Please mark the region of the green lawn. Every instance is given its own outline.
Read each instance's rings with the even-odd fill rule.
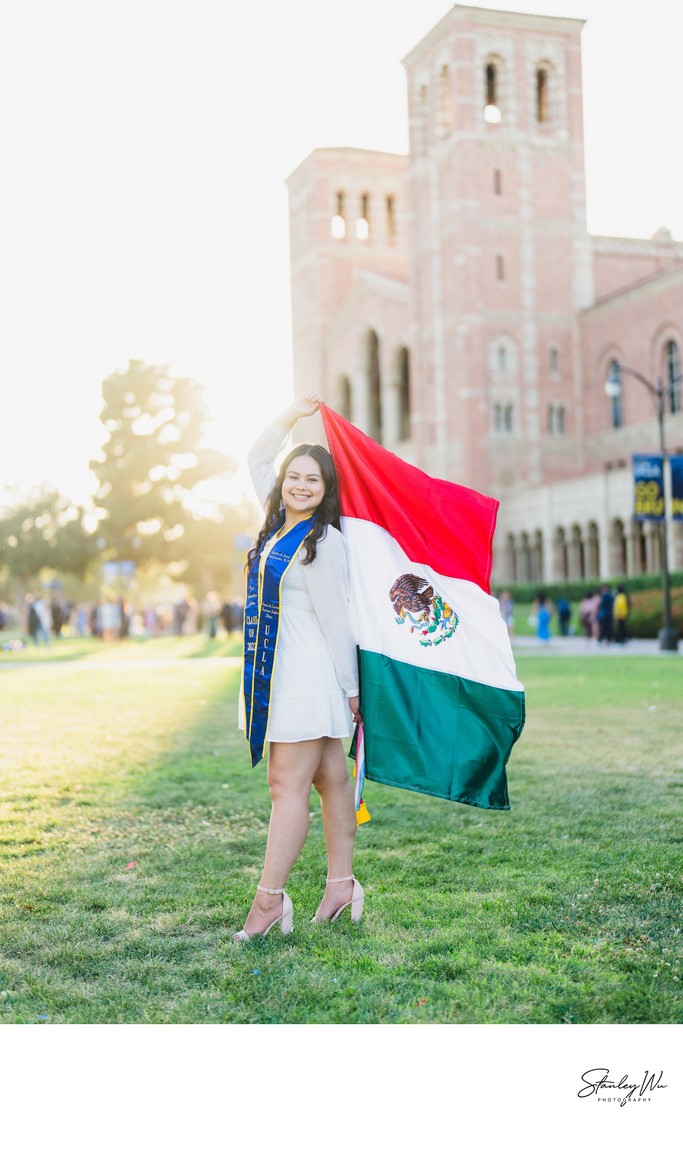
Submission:
[[[655,657],[520,657],[517,664],[528,693],[529,723],[509,765],[511,812],[487,812],[371,784],[365,790],[373,821],[359,830],[355,869],[367,892],[364,922],[310,925],[326,872],[318,803],[312,799],[311,833],[288,886],[295,908],[295,933],[234,946],[229,935],[241,926],[260,869],[270,811],[263,764],[252,772],[235,721],[239,668],[231,661],[196,657],[210,650],[200,637],[118,647],[70,659],[68,640],[55,655],[0,668],[0,869],[0,1019],[9,1023],[671,1023],[683,1021],[681,986],[681,699],[683,695],[683,662]]]
[[[18,630],[0,633],[0,643],[21,639],[25,646],[18,650],[3,650],[0,645],[0,665],[20,665],[26,663],[47,663],[92,658],[116,661],[133,657],[137,659],[222,657],[241,654],[241,634],[227,638],[222,631],[216,639],[211,639],[203,633],[179,637],[170,636],[158,638],[129,638],[122,642],[114,641],[108,642],[88,636],[80,638],[74,636],[60,639],[52,638],[49,646],[36,645]]]

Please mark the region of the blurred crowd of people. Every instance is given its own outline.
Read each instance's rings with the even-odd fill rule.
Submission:
[[[587,640],[602,644],[616,643],[623,644],[628,641],[628,620],[630,612],[630,599],[624,587],[620,585],[614,592],[608,585],[604,584],[598,590],[591,590],[586,593],[578,606],[579,626]],[[546,644],[551,638],[551,622],[555,617],[558,636],[568,636],[577,633],[572,618],[572,606],[564,596],[560,596],[553,602],[549,596],[540,595],[534,600],[528,622],[541,642]],[[500,611],[510,634],[514,636],[515,616],[515,606],[511,593],[505,590],[499,597]]]
[[[623,585],[618,586],[614,593],[608,585],[604,585],[597,590],[586,594],[579,605],[580,622],[587,640],[594,640],[600,643],[608,644],[612,642],[623,644],[628,641],[628,620],[630,612],[630,599]]]
[[[209,592],[202,602],[188,595],[178,600],[137,609],[125,598],[103,598],[93,602],[74,603],[57,595],[28,594],[21,609],[17,610],[0,600],[0,632],[18,628],[36,646],[49,645],[52,639],[61,639],[64,635],[100,638],[104,641],[120,641],[131,635],[151,637],[188,635],[205,632],[209,638],[216,638],[220,629],[228,636],[241,632],[243,623],[243,601],[236,599],[224,599],[215,592]]]

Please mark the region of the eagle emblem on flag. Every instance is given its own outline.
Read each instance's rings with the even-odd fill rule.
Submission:
[[[397,617],[396,622],[400,625],[409,624],[409,633],[418,633],[420,646],[434,646],[440,644],[453,635],[459,624],[459,619],[452,607],[439,596],[423,577],[409,573],[397,577],[389,593],[389,597]]]

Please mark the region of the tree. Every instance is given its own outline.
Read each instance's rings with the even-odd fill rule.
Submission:
[[[90,462],[99,484],[95,502],[102,515],[99,533],[110,557],[144,563],[153,559],[163,563],[185,559],[187,550],[183,540],[192,516],[193,493],[200,483],[221,476],[235,467],[225,454],[202,446],[202,438],[207,418],[202,385],[190,379],[172,377],[164,367],[131,360],[125,373],[115,373],[104,380],[101,419],[108,434],[101,459]]]
[[[0,516],[0,565],[6,567],[8,574],[23,586],[47,568],[83,577],[88,567],[98,554],[96,541],[92,533],[87,532],[84,525],[84,511],[53,489],[43,488],[28,496],[22,503],[8,509]]]

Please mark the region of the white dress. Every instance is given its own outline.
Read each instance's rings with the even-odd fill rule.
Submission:
[[[318,540],[316,557],[310,565],[304,565],[305,551],[303,546],[281,581],[281,605],[278,638],[273,675],[267,736],[268,742],[295,742],[323,737],[346,738],[353,732],[353,721],[347,698],[358,695],[358,670],[356,641],[351,622],[349,602],[347,545],[342,533],[330,525],[324,537]],[[264,505],[275,482],[274,460],[284,445],[288,433],[278,424],[273,422],[261,435],[251,449],[247,460],[259,500]],[[244,703],[240,697],[240,728],[245,730]]]

